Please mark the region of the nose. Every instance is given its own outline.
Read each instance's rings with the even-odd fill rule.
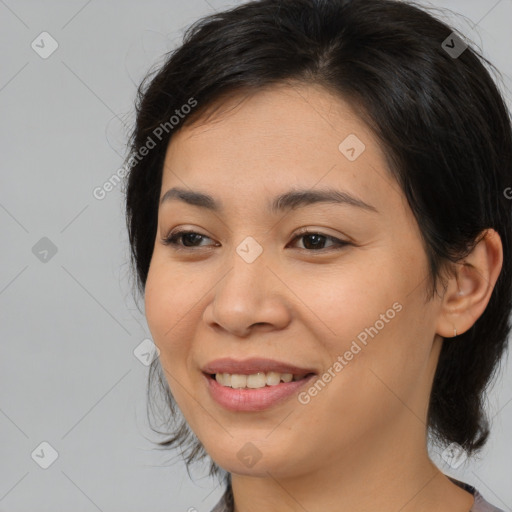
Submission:
[[[265,251],[255,260],[249,263],[235,252],[229,262],[230,268],[216,284],[212,301],[207,306],[203,314],[203,319],[207,325],[215,329],[221,329],[238,337],[245,337],[255,330],[262,332],[283,329],[288,325],[291,319],[291,304],[287,299],[287,287],[278,276],[278,269],[274,268],[265,256]]]

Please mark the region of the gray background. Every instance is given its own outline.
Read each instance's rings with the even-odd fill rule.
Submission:
[[[0,511],[186,511],[191,507],[208,512],[223,491],[199,466],[191,482],[181,462],[169,466],[170,453],[154,451],[145,415],[146,366],[134,356],[134,350],[150,333],[131,295],[127,238],[124,225],[121,185],[98,201],[92,191],[111,177],[122,164],[128,127],[133,123],[133,104],[136,86],[149,68],[162,62],[162,54],[178,45],[184,28],[201,16],[234,4],[215,0],[87,1],[0,1],[0,29],[3,59],[0,66],[1,152],[0,218],[2,263],[0,267],[0,326],[2,338],[0,358]],[[512,511],[512,364],[507,361],[489,397],[489,409],[493,418],[493,434],[481,457],[452,469],[433,453],[443,471],[477,486],[485,497],[507,511]],[[476,42],[504,74],[500,85],[511,102],[512,0],[439,0],[430,5],[449,8],[467,18],[447,17]],[[60,46],[45,60],[30,45],[45,30]],[[39,444],[46,441],[58,452],[58,459],[46,470],[35,463],[48,460],[50,450]],[[56,254],[42,252],[48,245],[47,237],[57,249]]]

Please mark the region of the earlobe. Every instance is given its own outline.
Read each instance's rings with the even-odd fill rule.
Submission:
[[[480,240],[469,255],[461,262],[456,264],[453,276],[449,280],[442,302],[436,333],[445,338],[451,338],[464,333],[471,328],[486,309],[502,267],[503,259],[503,250],[500,236],[494,229],[487,229]]]

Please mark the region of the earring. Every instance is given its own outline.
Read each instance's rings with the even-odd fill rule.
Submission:
[[[454,328],[454,337],[458,336],[457,335],[457,331],[455,327]]]

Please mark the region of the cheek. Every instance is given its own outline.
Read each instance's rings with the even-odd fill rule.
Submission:
[[[145,297],[145,309],[146,319],[154,341],[161,353],[161,360],[177,365],[176,357],[187,349],[188,345],[185,341],[190,335],[189,331],[197,321],[194,317],[196,310],[193,306],[199,306],[200,295],[187,275],[172,268],[164,262],[159,261],[160,258],[156,254],[151,263],[146,284]]]
[[[350,349],[351,340],[359,338],[362,343],[371,336],[365,329],[370,329],[376,324],[379,338],[388,330],[390,325],[397,323],[403,298],[404,276],[396,271],[391,264],[380,266],[361,263],[357,265],[346,265],[325,274],[317,274],[314,279],[304,274],[300,279],[303,300],[317,316],[318,336],[323,332],[325,344],[333,356]],[[371,331],[375,334],[375,328]]]
[[[162,268],[157,264],[153,257],[149,270],[145,288],[145,316],[155,344],[162,350],[165,332],[171,325],[167,314],[172,297],[166,284],[167,280]]]
[[[193,412],[193,406],[195,402],[190,400],[190,394],[194,387],[191,380],[193,371],[190,362],[192,341],[195,329],[199,321],[197,315],[200,307],[198,293],[190,284],[190,273],[178,272],[175,268],[171,269],[168,263],[159,261],[158,255],[151,262],[146,284],[145,297],[145,310],[147,323],[151,333],[153,341],[160,351],[159,359],[165,377],[174,399],[181,411],[189,418]]]
[[[429,362],[433,322],[429,307],[424,300],[424,286],[418,286],[422,264],[419,260],[405,265],[400,264],[401,259],[383,252],[379,258],[374,258],[374,264],[355,266],[334,275],[315,280],[314,293],[309,297],[311,309],[318,313],[317,336],[328,355],[329,364],[326,369],[337,375],[329,385],[336,396],[336,402],[349,411],[357,403],[368,402],[379,407],[379,400],[389,401],[393,396],[388,387],[394,390],[400,396],[416,386],[418,376],[425,372],[425,366]]]

